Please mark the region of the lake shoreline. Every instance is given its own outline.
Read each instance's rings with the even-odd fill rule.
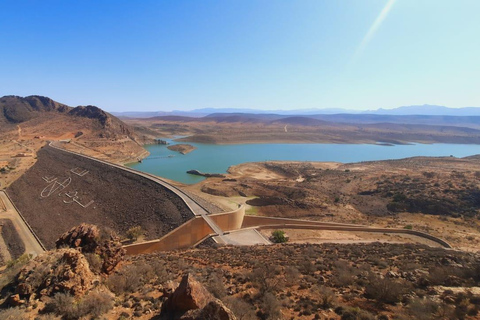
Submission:
[[[480,145],[442,144],[419,144],[397,145],[387,147],[383,144],[318,144],[314,143],[302,144],[277,144],[273,143],[263,144],[230,144],[226,145],[193,143],[191,144],[198,149],[188,154],[175,156],[179,153],[169,150],[165,145],[151,145],[146,147],[151,154],[140,163],[127,164],[130,167],[185,184],[194,184],[205,179],[200,176],[195,176],[185,173],[189,170],[197,170],[201,172],[227,173],[229,167],[243,163],[252,162],[278,161],[297,162],[328,162],[351,163],[370,161],[390,160],[422,156],[431,157],[448,157],[452,155],[458,157],[465,157],[480,154]]]

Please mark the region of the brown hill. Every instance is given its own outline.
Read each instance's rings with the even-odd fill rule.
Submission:
[[[51,112],[53,111],[61,113],[65,113],[71,110],[72,108],[46,97],[40,96],[29,96],[24,98],[17,96],[5,96],[0,98],[0,123],[5,124],[18,124],[33,119],[38,112]]]
[[[18,177],[35,162],[35,153],[48,141],[63,140],[69,142],[64,144],[65,148],[81,153],[118,163],[123,163],[135,161],[148,155],[147,151],[140,145],[138,136],[131,127],[112,115],[95,106],[79,106],[74,108],[58,102],[46,97],[36,96],[21,97],[17,96],[5,96],[0,98],[0,163],[16,170],[0,176],[0,186],[7,186]],[[18,158],[19,153],[24,158]]]

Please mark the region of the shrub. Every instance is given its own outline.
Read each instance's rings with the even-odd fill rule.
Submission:
[[[57,293],[45,307],[45,312],[54,313],[64,319],[77,319],[89,315],[93,318],[97,318],[102,314],[113,308],[113,297],[109,294],[104,292],[92,291],[80,301],[75,301],[74,297],[67,293]]]
[[[282,230],[274,230],[271,234],[270,240],[275,243],[284,243],[288,241],[290,239],[284,234],[286,233]]]
[[[331,308],[333,307],[336,300],[336,298],[334,292],[330,289],[324,286],[318,286],[315,291],[315,292],[318,297],[319,303],[319,307],[320,307],[325,310],[326,309]]]
[[[235,315],[238,320],[252,320],[257,319],[254,307],[243,300],[241,299],[236,298],[232,296],[228,296],[224,301],[226,305]]]
[[[90,270],[94,273],[99,275],[102,269],[103,262],[101,258],[98,254],[92,253],[86,253],[84,255],[89,264]]]
[[[378,276],[374,275],[370,275],[368,279],[368,283],[365,287],[365,297],[373,299],[380,305],[387,304],[394,304],[401,301],[403,295],[408,290],[407,283],[398,281],[388,278],[382,278]]]
[[[135,241],[141,236],[145,233],[144,232],[140,225],[135,227],[133,227],[128,230],[127,230],[126,234],[129,240]]]
[[[283,319],[283,317],[280,308],[281,306],[279,302],[274,295],[270,293],[266,293],[263,298],[261,307],[261,311],[263,314],[263,319],[269,319],[274,320]]]
[[[23,310],[22,310],[18,308],[7,308],[9,309],[1,310],[0,313],[0,319],[5,320],[25,320],[29,319]]]
[[[208,281],[206,287],[210,293],[212,293],[215,297],[220,299],[226,296],[226,290],[224,284],[221,279],[217,274],[213,273],[213,275],[212,273],[208,279]]]

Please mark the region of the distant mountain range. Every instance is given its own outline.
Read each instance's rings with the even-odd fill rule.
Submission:
[[[152,112],[111,112],[118,117],[137,118],[147,118],[163,116],[203,117],[212,114],[265,114],[288,115],[338,115],[342,114],[359,115],[364,115],[368,114],[375,115],[424,115],[447,116],[480,116],[480,107],[450,108],[444,106],[426,105],[422,105],[404,106],[392,109],[382,109],[362,111],[346,109],[331,108],[327,109],[309,109],[287,110],[271,110],[249,109],[227,108],[208,108],[196,109],[189,111],[183,111],[177,110],[166,112],[162,111]]]

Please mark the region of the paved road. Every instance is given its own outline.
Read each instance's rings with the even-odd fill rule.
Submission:
[[[7,219],[11,220],[16,230],[23,242],[25,246],[25,253],[32,254],[33,256],[37,256],[45,251],[41,244],[33,234],[31,230],[27,225],[21,216],[4,191],[0,191],[0,200],[5,204],[6,211],[0,212],[0,219]]]
[[[194,215],[202,216],[203,218],[218,236],[217,238],[220,243],[229,243],[227,238],[224,237],[224,233],[222,229],[208,216],[208,212],[194,200],[185,193],[176,187],[158,177],[154,175],[143,172],[127,167],[119,165],[102,160],[65,149],[58,146],[56,142],[50,142],[49,146],[50,146],[59,150],[77,155],[96,161],[103,163],[110,166],[114,167],[139,175],[143,177],[151,180],[165,187],[173,192],[183,200],[190,209]]]

